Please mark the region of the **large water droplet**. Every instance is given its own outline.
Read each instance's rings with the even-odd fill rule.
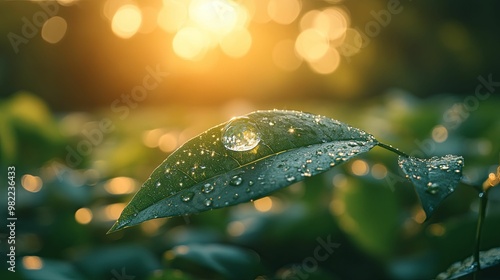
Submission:
[[[193,199],[194,193],[195,192],[188,192],[186,193],[181,195],[181,199],[184,203],[185,202],[191,201],[192,197]]]
[[[225,148],[234,151],[246,151],[251,150],[256,147],[259,143],[261,139],[261,135],[255,123],[251,121],[248,117],[240,117],[231,119],[229,122],[224,128],[222,134],[222,142]]]
[[[242,177],[238,175],[233,175],[235,176],[231,177],[230,181],[230,185],[235,186],[240,186],[243,181]]]

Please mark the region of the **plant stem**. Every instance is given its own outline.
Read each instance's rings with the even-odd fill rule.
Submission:
[[[475,268],[474,279],[477,279],[479,272],[481,268],[480,259],[480,241],[482,229],[484,222],[488,198],[487,197],[487,191],[484,191],[479,194],[480,203],[478,220],[477,224],[475,242],[476,240],[473,256],[473,261],[472,266]]]
[[[391,146],[392,145],[387,145],[379,142],[377,145],[388,150],[397,154],[404,157],[408,158],[411,157],[407,154],[398,150],[398,149]]]

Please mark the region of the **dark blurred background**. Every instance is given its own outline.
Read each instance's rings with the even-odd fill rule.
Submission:
[[[435,3],[424,1],[271,1],[230,1],[231,7],[224,1],[214,1],[215,5],[201,3],[189,11],[189,1],[140,1],[111,0],[107,1],[68,1],[45,4],[48,13],[34,1],[2,1],[0,76],[1,97],[7,97],[19,90],[29,90],[41,97],[56,111],[85,110],[106,106],[142,82],[147,66],[159,67],[171,75],[143,104],[220,105],[236,98],[258,103],[275,102],[282,105],[285,100],[323,100],[327,102],[342,100],[354,101],[383,94],[388,88],[400,87],[419,97],[427,97],[442,93],[466,95],[476,88],[478,75],[498,74],[498,50],[500,46],[497,29],[500,23],[496,13],[500,5],[497,1],[442,1]],[[294,44],[301,45],[302,52],[294,51]],[[44,25],[45,16],[53,19]],[[298,37],[307,29],[306,36]]]
[[[499,1],[446,1],[238,0],[146,0],[60,0],[56,1],[0,1],[0,162],[3,174],[9,165],[16,167],[16,235],[17,273],[0,270],[1,279],[429,279],[472,253],[478,208],[477,192],[461,184],[428,221],[412,188],[399,170],[396,156],[377,148],[367,154],[323,174],[295,184],[261,200],[190,216],[154,220],[110,235],[106,233],[136,191],[160,162],[188,139],[232,117],[261,109],[291,109],[326,115],[365,130],[412,155],[427,158],[451,153],[465,156],[464,177],[478,186],[491,174],[495,174],[500,158],[500,119],[498,115],[500,80]],[[486,220],[482,250],[500,246],[498,235],[500,220],[500,192],[493,188]],[[315,249],[322,244],[319,239],[339,244],[323,262],[313,258]],[[3,227],[0,233],[3,255],[9,233]],[[7,201],[2,198],[0,213],[7,216]]]

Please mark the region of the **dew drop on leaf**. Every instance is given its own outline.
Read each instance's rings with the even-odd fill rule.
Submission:
[[[237,118],[233,118],[224,128],[222,134],[222,142],[225,148],[234,151],[247,151],[251,150],[257,146],[261,140],[261,134],[258,129],[255,123],[247,117],[239,117]]]
[[[230,185],[235,186],[240,186],[243,181],[243,179],[238,175],[234,175],[230,180]]]
[[[295,181],[297,179],[292,175],[286,175],[286,180],[289,182]]]
[[[209,183],[205,183],[207,184],[204,184],[201,190],[202,190],[202,192],[207,194],[211,192],[214,188],[214,186]]]
[[[181,195],[181,199],[183,202],[187,202],[191,201],[192,197],[193,199],[194,193],[195,192],[188,192],[186,193]]]
[[[204,205],[208,207],[210,207],[212,204],[212,200],[211,199],[207,199],[204,201]]]

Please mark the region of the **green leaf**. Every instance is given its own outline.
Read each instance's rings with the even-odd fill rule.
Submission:
[[[396,198],[389,188],[375,187],[358,180],[350,178],[346,184],[339,185],[334,188],[334,198],[333,202],[335,206],[334,210],[340,227],[344,232],[348,233],[348,237],[353,240],[355,244],[379,259],[384,259],[390,256],[394,251],[396,243],[394,241],[398,236],[398,225],[400,212]],[[373,217],[381,217],[376,219]]]
[[[236,118],[212,128],[188,141],[168,157],[151,175],[124,210],[110,232],[154,218],[184,215],[237,204],[266,196],[272,192],[308,177],[321,173],[361,153],[368,151],[378,143],[373,136],[361,130],[332,119],[316,115],[292,111],[274,111],[255,111],[243,117]]]
[[[421,202],[423,208],[426,214],[427,218],[431,216],[433,212],[444,199],[452,193],[460,180],[462,176],[462,170],[464,163],[463,156],[447,155],[442,157],[433,157],[430,159],[422,159],[411,157],[404,157],[400,156],[398,163],[406,175],[414,185]]]
[[[476,271],[476,266],[473,265],[473,257],[471,256],[466,259],[462,261],[457,262],[451,265],[446,271],[439,274],[436,279],[440,280],[449,279],[456,279],[472,274]],[[480,254],[479,261],[481,269],[483,269],[494,266],[500,264],[500,248],[494,248],[487,251],[481,251]]]

